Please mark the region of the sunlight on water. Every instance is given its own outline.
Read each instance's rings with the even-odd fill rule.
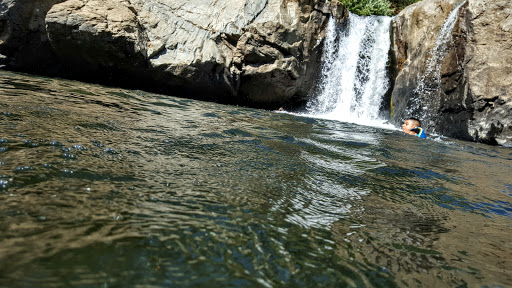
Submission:
[[[330,120],[339,121],[347,123],[351,123],[364,126],[368,126],[385,129],[392,130],[400,130],[394,125],[390,123],[386,120],[380,119],[376,119],[354,118],[347,118],[339,117],[335,114],[317,115],[313,115],[305,113],[296,113],[297,116],[301,116],[313,118]]]

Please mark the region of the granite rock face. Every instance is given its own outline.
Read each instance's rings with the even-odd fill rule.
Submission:
[[[483,0],[468,3],[466,18],[468,33],[465,74],[467,81],[468,96],[472,101],[474,112],[469,124],[469,132],[474,138],[494,141],[502,145],[512,146],[512,2],[507,0]]]
[[[444,43],[440,33],[447,22],[449,15],[462,1],[442,0],[425,0],[405,9],[393,21],[393,49],[396,77],[392,97],[394,119],[398,122],[409,116],[421,118],[428,130],[432,132],[460,139],[512,146],[512,64],[512,2],[508,0],[469,0],[463,3],[454,15],[453,28],[449,30]]]
[[[223,0],[219,1],[203,0],[178,1],[168,0],[0,0],[0,54],[4,56],[6,65],[30,72],[36,60],[21,62],[21,52],[9,49],[20,45],[12,39],[19,34],[19,42],[28,41],[27,31],[33,31],[50,48],[42,52],[56,68],[54,75],[89,80],[102,79],[116,83],[128,83],[135,87],[152,89],[167,94],[256,107],[277,107],[286,103],[304,101],[315,84],[328,17],[333,14],[340,22],[348,16],[348,12],[336,1],[302,0]],[[30,28],[11,23],[14,10],[23,21],[32,23]],[[18,29],[26,34],[14,33],[12,29]],[[36,15],[29,20],[27,15]]]

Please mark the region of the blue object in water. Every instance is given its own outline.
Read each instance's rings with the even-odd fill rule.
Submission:
[[[416,136],[421,138],[426,139],[426,134],[424,130],[420,127],[416,127],[416,128],[409,130],[412,131],[416,133],[418,134]]]

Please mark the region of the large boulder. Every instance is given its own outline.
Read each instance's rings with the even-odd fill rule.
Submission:
[[[478,141],[493,144],[512,146],[512,65],[512,2],[508,0],[469,0],[463,3],[457,0],[424,0],[404,9],[393,21],[393,54],[395,58],[395,84],[392,94],[393,116],[397,123],[410,116],[421,118],[427,128],[431,132],[461,139]],[[453,21],[446,21],[453,10]],[[457,10],[459,4],[463,5]]]
[[[257,107],[276,107],[287,103],[305,101],[317,78],[322,45],[328,18],[332,14],[341,22],[349,14],[338,1],[316,0],[194,0],[185,1],[163,0],[0,0],[0,7],[9,5],[23,7],[23,15],[30,15],[37,6],[46,6],[36,15],[42,15],[33,20],[39,38],[51,48],[50,52],[43,52],[59,63],[60,69],[53,69],[55,75],[118,84],[128,84],[134,87],[148,89],[168,94]],[[1,47],[17,47],[8,39],[0,38],[0,54],[4,55],[8,66],[31,72],[31,65],[14,56],[17,52]],[[2,29],[2,19],[9,19],[0,13],[0,30],[13,37],[14,33],[8,33],[8,29]],[[25,34],[15,34],[26,41],[26,28],[16,28],[23,30]]]
[[[46,17],[46,28],[49,40],[56,54],[70,61],[78,61],[94,67],[99,66],[103,68],[116,67],[122,69],[139,66],[147,57],[146,49],[147,37],[140,24],[136,13],[128,1],[118,0],[69,0],[52,8]]]

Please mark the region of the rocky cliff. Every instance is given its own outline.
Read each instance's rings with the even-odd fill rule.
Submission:
[[[216,1],[194,0],[185,1],[159,0],[0,0],[0,65],[5,65],[9,68],[30,72],[50,72],[55,75],[116,84],[129,84],[133,87],[149,89],[171,95],[184,96],[226,103],[248,105],[259,107],[276,107],[288,102],[297,103],[306,99],[317,78],[322,39],[329,15],[333,15],[341,22],[347,15],[347,11],[335,1],[301,0],[226,0]]]
[[[349,14],[338,1],[318,0],[196,0],[183,1],[165,0],[0,0],[0,67],[16,70],[99,82],[224,103],[270,108],[288,104],[299,105],[307,100],[318,78],[323,41],[328,18],[331,14],[341,23]],[[421,118],[429,132],[461,139],[512,146],[512,0],[468,0],[456,9],[462,0],[424,0],[405,9],[393,19],[392,64],[394,87],[391,98],[393,118],[397,123],[410,116]],[[453,10],[453,21],[448,21]]]
[[[424,0],[405,9],[393,21],[393,54],[395,58],[395,70],[396,78],[392,96],[394,119],[398,122],[409,116],[421,118],[429,131],[447,136],[493,144],[512,146],[512,4],[511,0],[468,0],[462,4],[460,0]],[[453,26],[449,28],[447,20],[459,3],[463,5],[454,13]],[[447,32],[444,39],[438,35]]]

